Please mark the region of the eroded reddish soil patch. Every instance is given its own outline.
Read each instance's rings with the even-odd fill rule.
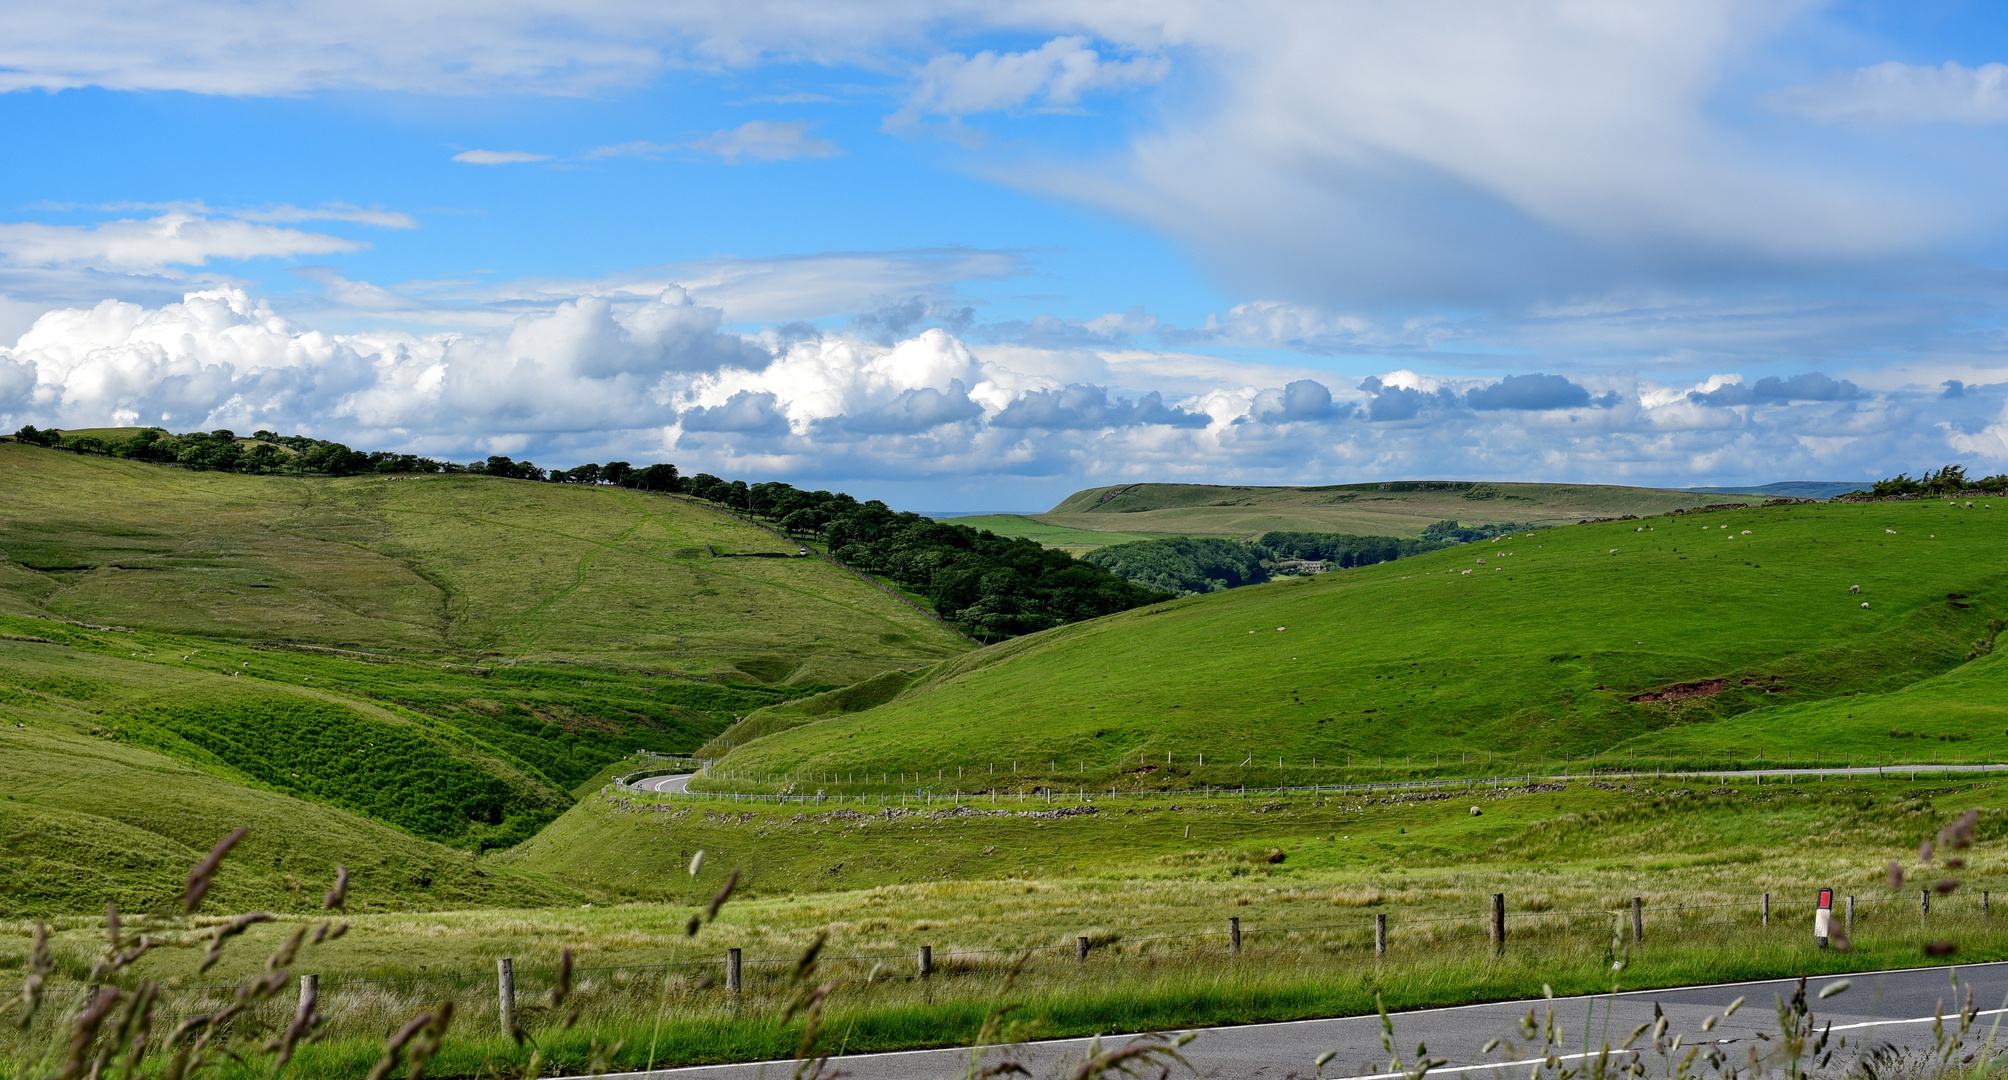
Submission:
[[[1665,702],[1717,695],[1726,688],[1728,682],[1722,678],[1702,681],[1676,684],[1657,690],[1633,696],[1628,700],[1637,703]]]

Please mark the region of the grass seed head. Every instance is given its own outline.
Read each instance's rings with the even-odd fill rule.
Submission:
[[[189,913],[196,911],[210,887],[212,880],[222,861],[232,848],[248,834],[249,828],[240,827],[219,841],[205,857],[188,873],[183,901],[184,910]]]
[[[323,910],[345,910],[345,902],[350,880],[349,873],[343,865],[336,868],[336,880],[332,889],[324,895]]]

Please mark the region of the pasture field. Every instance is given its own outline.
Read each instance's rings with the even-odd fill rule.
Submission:
[[[1073,494],[1046,513],[1030,517],[1040,525],[1072,531],[1253,537],[1273,530],[1414,537],[1436,521],[1451,519],[1470,524],[1525,522],[1546,525],[1573,524],[1582,519],[1656,514],[1717,503],[1754,500],[1750,497],[1618,486],[1439,481],[1403,481],[1301,488],[1146,483],[1089,489]]]
[[[2008,760],[2008,729],[1991,703],[2003,674],[1992,640],[2002,627],[2008,511],[1925,502],[1806,505],[1675,515],[1541,531],[1383,564],[1175,601],[1006,642],[937,666],[884,705],[825,717],[738,745],[695,787],[849,791],[1239,787],[1425,774],[1491,775],[1558,766],[1566,755],[1659,755],[1689,764],[1749,761]]]
[[[718,558],[781,551],[788,546],[764,530],[685,502],[628,490],[457,475],[333,478],[254,476],[201,472],[7,443],[0,452],[0,611],[214,638],[334,645],[457,656],[566,661],[764,682],[841,685],[888,670],[922,666],[967,650],[967,642],[879,591],[817,558]]]
[[[633,751],[688,752],[749,711],[877,675],[924,667],[970,646],[925,616],[820,559],[728,557],[782,551],[774,535],[699,506],[636,492],[470,476],[274,477],[201,472],[0,442],[0,737],[34,748],[0,770],[23,769],[6,810],[21,821],[67,815],[63,841],[18,841],[81,872],[43,874],[0,906],[30,912],[100,908],[107,898],[164,895],[161,870],[190,839],[170,820],[181,812],[138,797],[130,814],[104,816],[93,799],[73,804],[65,772],[96,769],[77,746],[119,746],[119,769],[159,769],[201,789],[185,801],[286,834],[284,843],[311,850],[315,828],[364,837],[377,824],[399,831],[398,860],[438,860],[451,848],[505,848],[527,838],[573,803],[573,788]],[[506,886],[386,889],[401,904],[436,905],[470,897],[567,895],[564,887],[512,879]],[[91,860],[126,843],[157,848],[155,863]],[[291,797],[317,808],[292,820],[276,809]]]
[[[1112,531],[1055,525],[1042,520],[1043,516],[1006,514],[954,518],[953,523],[990,531],[1000,536],[1029,538],[1046,547],[1062,549],[1078,555],[1100,547],[1127,542],[1173,538],[1181,533]]]
[[[1371,1011],[1377,993],[1393,1008],[1600,989],[1929,963],[1922,943],[1950,937],[1968,961],[2008,957],[2008,926],[1980,918],[1978,889],[1998,890],[2008,859],[1995,782],[1877,780],[1692,790],[1633,776],[1442,799],[1287,797],[1182,801],[1102,799],[1096,813],[1038,819],[914,813],[873,822],[793,819],[801,809],[724,803],[710,822],[593,799],[572,811],[627,819],[570,842],[598,848],[572,867],[590,901],[581,905],[350,915],[350,933],[312,953],[334,1026],[307,1059],[306,1076],[347,1075],[404,1016],[448,996],[459,1010],[441,1074],[519,1071],[532,1050],[494,1037],[493,961],[513,956],[534,1045],[576,1067],[619,1040],[612,1061],[631,1067],[793,1054],[802,1028],[777,1021],[788,969],[826,933],[814,981],[829,981],[828,1045],[863,1050],[946,1044],[973,1037],[997,1003],[1019,1003],[1014,1034],[1052,1036]],[[201,988],[252,975],[279,938],[317,920],[303,913],[252,928],[211,973],[194,972],[210,921],[154,916],[132,927],[166,940],[132,975],[160,978],[191,1009],[205,1001]],[[1881,866],[1967,808],[1984,807],[1961,887],[1919,920],[1914,891],[1890,889]],[[818,882],[819,867],[775,862],[791,841],[835,857],[874,857],[941,846],[1020,848],[986,870],[921,853],[896,880]],[[1817,952],[1810,939],[1810,896],[1822,885],[1859,898],[1853,952]],[[57,925],[58,983],[79,981],[100,947],[93,919],[68,918]],[[576,953],[578,1026],[566,1032],[541,1001],[561,947]],[[684,922],[734,868],[749,882],[694,937]],[[714,985],[726,947],[746,950],[749,992],[734,1004]],[[1508,950],[1495,959],[1482,920],[1491,892],[1509,896]],[[1630,897],[1645,897],[1647,934],[1642,945],[1616,933]],[[1377,963],[1371,947],[1373,915],[1389,917],[1390,954]],[[939,971],[931,981],[913,977],[913,949],[931,944]],[[673,843],[713,844],[694,880]],[[0,936],[0,972],[21,965],[26,941]],[[652,860],[634,876],[611,853],[642,848]],[[1240,918],[1245,951],[1229,956],[1225,921]],[[1758,897],[1774,894],[1772,925],[1760,923]],[[1021,955],[1027,964],[1007,992],[1004,974]],[[1086,964],[1074,962],[1076,937],[1092,942]],[[1286,857],[1247,857],[1266,844]]]

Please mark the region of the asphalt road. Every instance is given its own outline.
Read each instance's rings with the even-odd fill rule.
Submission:
[[[1967,1047],[1978,1046],[2008,1010],[2008,964],[1996,963],[1814,978],[1808,984],[1809,996],[1845,977],[1853,984],[1844,994],[1811,1003],[1822,1025],[1830,1024],[1835,1043],[1847,1040],[1835,1064],[1865,1048],[1887,1044],[1917,1052],[1933,1046],[1933,1020],[1940,1007],[1955,1013],[1969,985],[1981,1014]],[[1636,1025],[1651,1022],[1657,1005],[1669,1020],[1668,1035],[1682,1035],[1682,1053],[1698,1039],[1719,1040],[1724,1053],[1741,1062],[1751,1046],[1768,1047],[1756,1034],[1777,1031],[1776,1001],[1793,994],[1794,980],[1774,980],[1559,999],[1552,1003],[1563,1037],[1565,1067],[1583,1055],[1585,1029],[1592,1047],[1622,1044]],[[1328,1051],[1337,1052],[1321,1074],[1392,1080],[1377,1015],[1205,1029],[1181,1051],[1200,1077],[1282,1079],[1316,1075],[1315,1058]],[[1417,1042],[1427,1044],[1429,1056],[1447,1061],[1430,1073],[1473,1080],[1523,1080],[1540,1054],[1520,1037],[1519,1023],[1531,1007],[1546,1012],[1547,1001],[1529,1000],[1395,1013],[1395,1044],[1406,1063],[1414,1061]],[[831,1060],[832,1068],[859,1080],[941,1080],[965,1075],[970,1059],[966,1048],[845,1056]],[[1009,1059],[1028,1067],[1036,1078],[1063,1075],[1089,1051],[1089,1039],[1043,1041],[984,1053],[983,1064]],[[774,1080],[792,1075],[793,1062],[765,1062],[617,1074],[610,1080]],[[1742,1009],[1703,1036],[1701,1022],[1740,996],[1747,1000]],[[1104,1050],[1123,1044],[1129,1035],[1110,1035],[1101,1040]],[[1488,1054],[1481,1047],[1495,1037],[1506,1043]],[[1664,1067],[1648,1055],[1647,1071],[1658,1073]]]
[[[648,778],[634,783],[632,787],[639,790],[666,793],[685,793],[693,774],[686,773]]]

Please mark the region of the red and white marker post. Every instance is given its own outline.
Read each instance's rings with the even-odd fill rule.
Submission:
[[[1830,948],[1830,936],[1832,916],[1833,890],[1829,888],[1824,888],[1819,891],[1814,926],[1814,933],[1817,945],[1821,949]]]

